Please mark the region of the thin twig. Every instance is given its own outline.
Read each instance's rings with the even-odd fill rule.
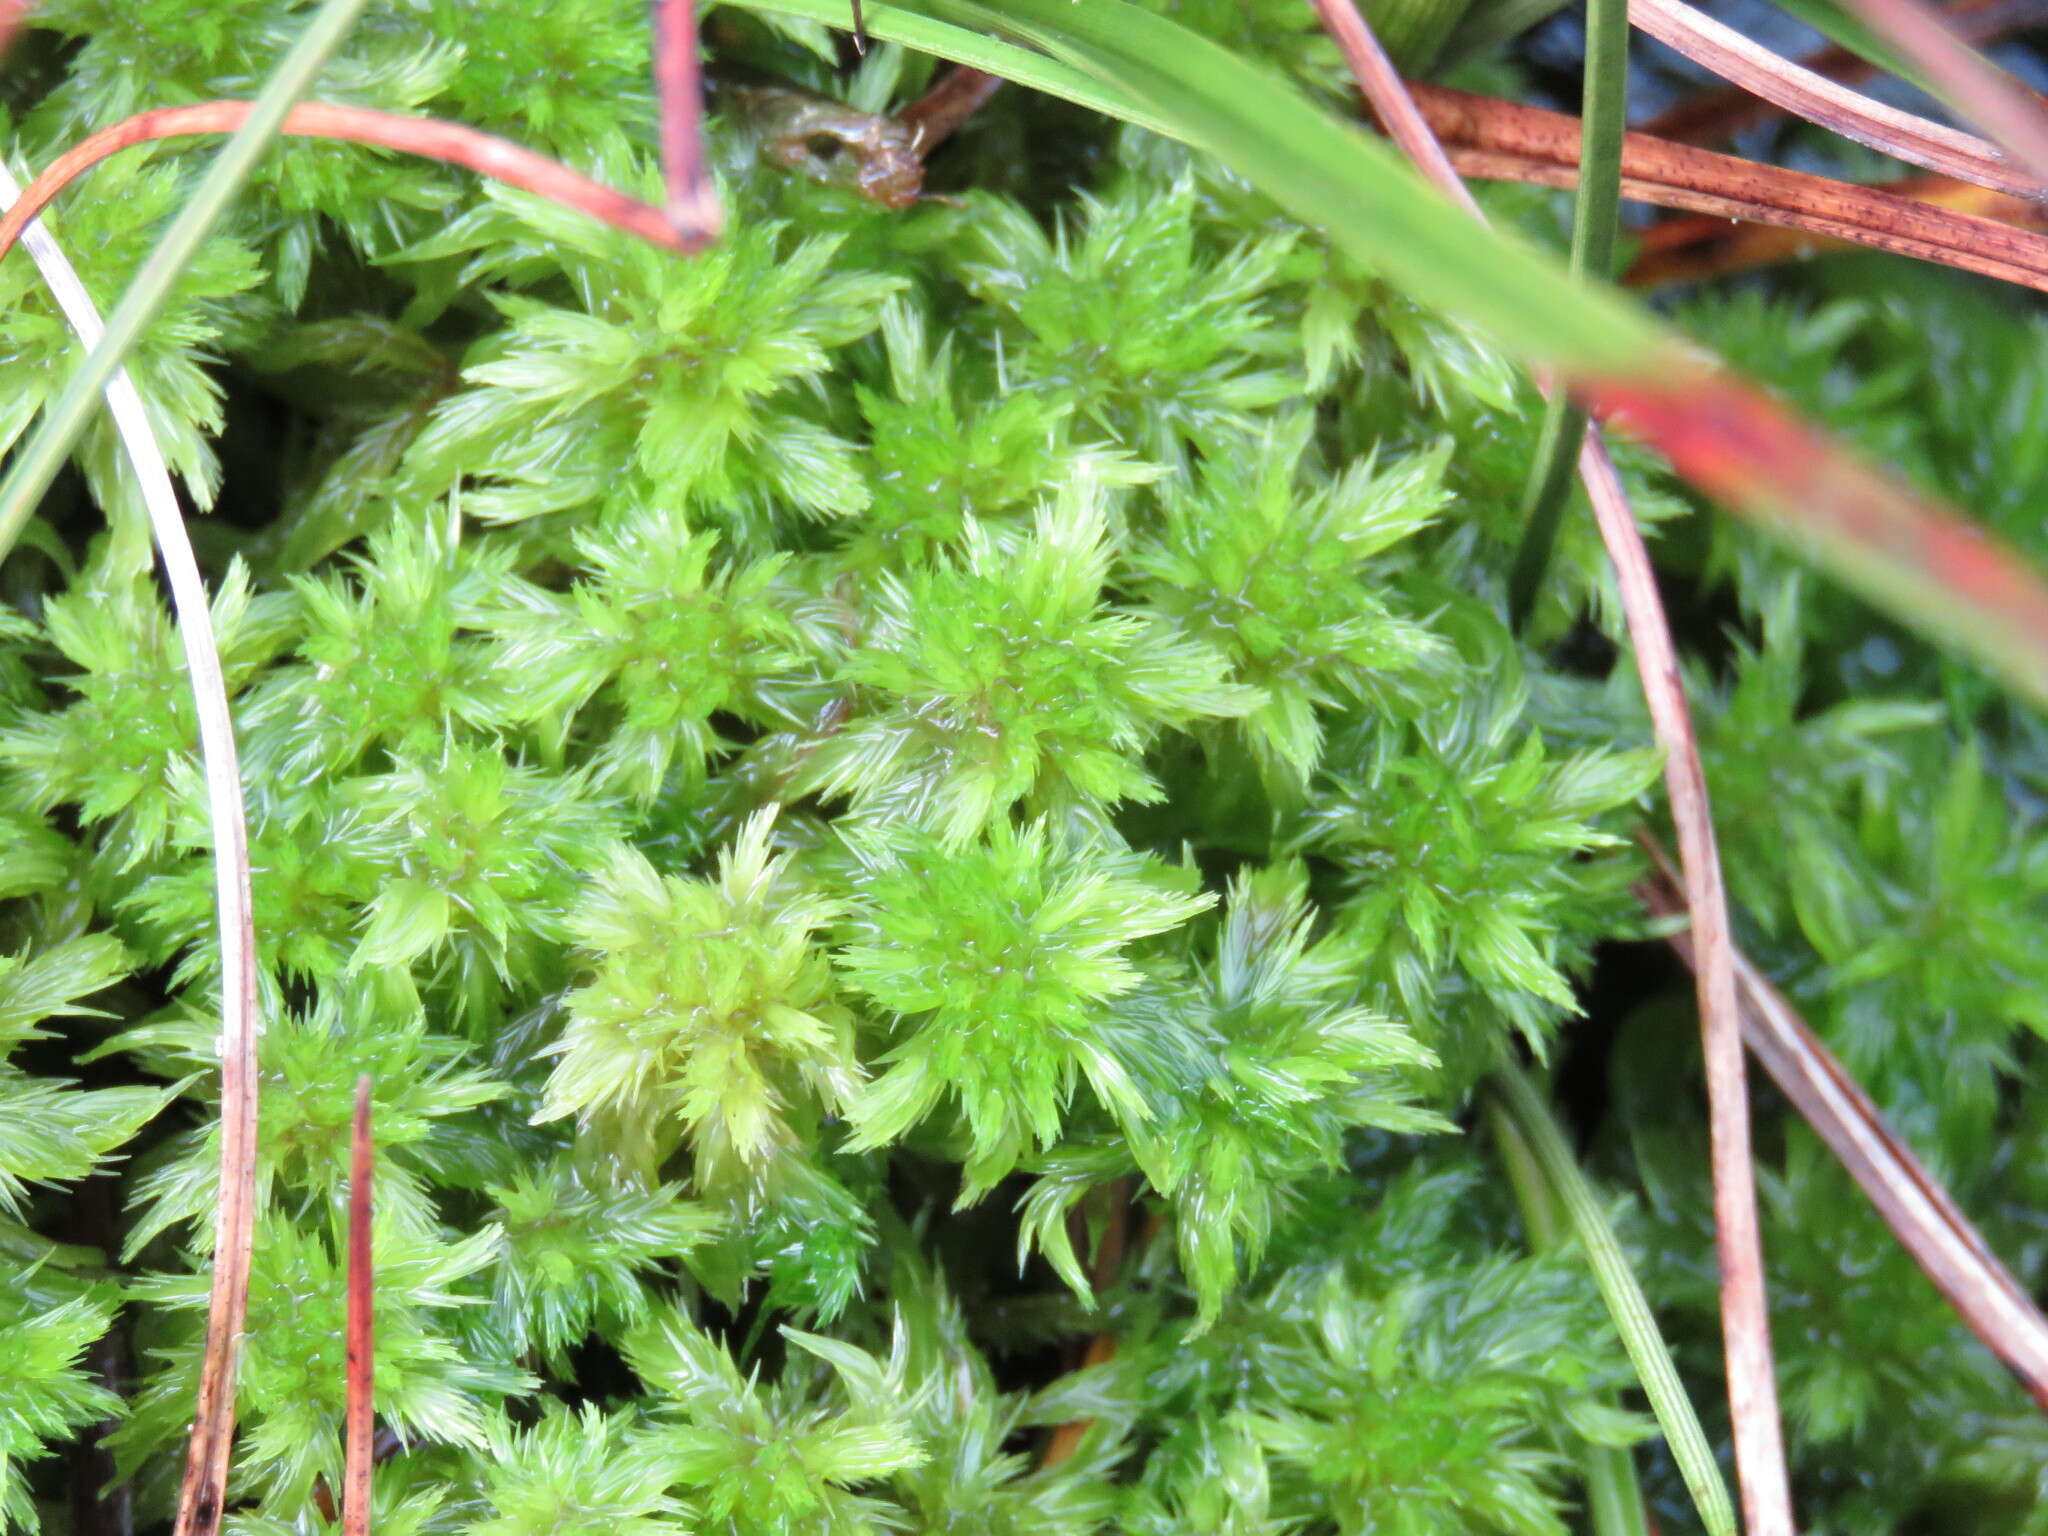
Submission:
[[[90,421],[108,381],[150,324],[173,287],[256,166],[292,105],[304,94],[345,35],[367,0],[323,0],[264,83],[243,124],[213,158],[193,191],[161,235],[107,318],[101,340],[73,371],[0,481],[0,556],[10,549]]]
[[[278,130],[285,135],[332,139],[373,145],[451,163],[575,209],[624,232],[687,255],[703,249],[718,234],[715,222],[686,230],[675,226],[664,211],[593,181],[548,158],[496,136],[459,124],[356,107],[305,102],[292,108]],[[77,176],[121,150],[153,140],[235,132],[247,119],[253,104],[236,101],[214,101],[143,112],[88,136],[52,161],[0,221],[0,256],[4,256],[23,227]]]
[[[2048,1410],[2048,1320],[1943,1187],[1883,1119],[1880,1111],[1814,1032],[1752,962],[1738,952],[1734,955],[1744,1041],[1791,1103],[1854,1178],[1887,1225],[1974,1334],[2018,1375],[2038,1404]],[[1642,840],[1658,866],[1661,880],[1638,885],[1638,896],[1658,916],[1683,916],[1687,910],[1664,852],[1646,833]],[[1695,961],[1690,932],[1677,932],[1668,941],[1689,966]]]
[[[1954,111],[1975,122],[2041,184],[2048,185],[2048,110],[2041,98],[1979,55],[1935,12],[1916,0],[1846,0],[1847,7],[1926,73]]]
[[[1772,224],[1977,273],[2048,292],[2048,238],[2036,231],[1867,187],[1797,172],[1631,133],[1623,139],[1622,192],[1626,198],[1723,218]],[[1415,99],[1460,172],[1482,178],[1571,188],[1576,183],[1580,141],[1579,120],[1564,114],[1442,87],[1411,84]]]
[[[1696,215],[1663,219],[1638,233],[1636,258],[1620,280],[1628,287],[1650,287],[1672,281],[1695,281],[1852,248],[1850,242],[1787,226],[1747,220],[1732,225],[1726,216]],[[1873,188],[1891,196],[2042,233],[2048,231],[2048,207],[1950,178],[1923,173]]]
[[[1733,1439],[1746,1530],[1753,1536],[1792,1536],[1795,1531],[1784,1459],[1750,1144],[1750,1119],[1734,976],[1733,947],[1705,777],[1654,573],[1604,441],[1589,433],[1580,464],[1617,580],[1656,737],[1665,752],[1665,778],[1689,906],[1699,916],[1697,990],[1705,1058],[1721,1308]]]
[[[1794,1530],[1777,1401],[1749,1143],[1749,1118],[1726,908],[1705,783],[1673,647],[1646,550],[1600,433],[1590,432],[1580,451],[1580,468],[1618,583],[1647,703],[1666,758],[1665,777],[1701,952],[1698,994],[1706,1061],[1723,1327],[1736,1458],[1746,1527],[1751,1536],[1791,1536]],[[1419,109],[1350,0],[1312,0],[1376,113],[1431,181],[1472,208],[1469,198]]]
[[[1901,161],[2015,195],[2039,196],[2043,189],[2041,177],[2013,166],[2007,156],[1990,142],[1886,105],[1788,61],[1680,0],[1628,0],[1630,20],[1640,29],[1723,78],[1797,116]]]
[[[374,1321],[373,1317],[371,1079],[366,1073],[357,1080],[352,1132],[347,1244],[345,1455],[342,1516],[342,1536],[369,1536],[373,1451]]]
[[[898,121],[912,132],[914,152],[925,158],[989,101],[1005,82],[1000,76],[959,64],[934,84],[917,100],[898,114]]]
[[[703,87],[697,49],[695,0],[653,0],[651,15],[654,82],[660,117],[660,149],[666,194],[666,220],[678,237],[686,241],[716,234],[722,218],[704,162],[702,133]]]
[[[222,961],[222,1143],[211,1299],[192,1444],[178,1511],[177,1536],[211,1536],[218,1526],[233,1428],[233,1382],[247,1291],[253,1220],[257,1096],[256,1051],[258,998],[247,825],[231,716],[205,589],[183,523],[172,480],[140,397],[125,369],[116,369],[105,384],[105,400],[140,487],[170,589],[194,697],[215,859],[217,917]],[[27,231],[24,243],[85,348],[97,347],[104,330],[92,299],[49,233],[37,225]],[[0,188],[12,202],[22,193],[2,165]]]

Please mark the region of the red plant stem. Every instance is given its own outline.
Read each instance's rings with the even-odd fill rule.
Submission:
[[[458,124],[355,107],[305,103],[292,108],[280,129],[284,134],[370,144],[454,164],[579,210],[624,232],[687,255],[703,249],[719,232],[716,203],[707,203],[708,221],[690,227],[675,222],[662,210],[593,181],[545,157],[496,136]],[[24,227],[72,180],[112,154],[141,143],[180,136],[233,133],[251,111],[249,102],[217,101],[143,112],[87,137],[50,162],[0,220],[0,258],[10,250]]]
[[[913,148],[920,157],[927,156],[994,96],[1004,82],[1001,77],[960,64],[931,86],[918,100],[898,114],[898,121],[913,132]]]
[[[0,0],[0,53],[4,53],[11,44],[16,33],[32,8],[34,0]]]
[[[373,1316],[372,1217],[373,1151],[371,1137],[371,1079],[366,1073],[357,1080],[352,1131],[347,1259],[345,1454],[342,1517],[343,1536],[369,1536],[373,1452],[374,1320]]]
[[[1751,219],[1733,227],[1726,216],[1706,215],[1663,219],[1640,232],[1636,259],[1621,281],[1628,287],[1652,287],[1665,282],[1694,281],[1794,260],[1846,247],[1840,239],[1828,235],[1816,240],[1805,231]],[[1875,189],[1912,201],[2043,233],[2048,213],[2040,204],[1944,177],[1922,174]]]
[[[1623,195],[1631,199],[1712,215],[1778,225],[1978,273],[2039,290],[2048,290],[2048,236],[2014,225],[1886,192],[1631,134],[1623,144]],[[1409,87],[1431,130],[1449,147],[1450,161],[1460,172],[1478,177],[1568,187],[1576,183],[1581,124],[1572,116],[1416,82]]]
[[[1794,1536],[1775,1381],[1749,1138],[1749,1115],[1728,919],[1705,782],[1669,630],[1646,551],[1611,459],[1598,431],[1589,431],[1580,450],[1580,470],[1617,576],[1644,693],[1666,758],[1665,777],[1700,954],[1698,997],[1707,1074],[1720,1296],[1732,1423],[1745,1526],[1751,1536]],[[1427,177],[1476,216],[1478,211],[1415,102],[1351,0],[1312,0],[1378,117]]]
[[[653,35],[653,72],[660,119],[659,140],[667,203],[666,218],[675,231],[688,240],[699,231],[716,232],[722,219],[704,164],[702,133],[703,88],[698,54],[695,0],[653,0],[651,19]]]
[[[2040,178],[2012,166],[2004,154],[1987,141],[1878,102],[1783,59],[1681,0],[1629,0],[1630,19],[1635,26],[1724,78],[1798,116],[1901,161],[2016,195],[2037,195],[2043,190]]]

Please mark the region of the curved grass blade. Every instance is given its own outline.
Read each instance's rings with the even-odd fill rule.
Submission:
[[[164,565],[193,692],[215,857],[215,894],[222,973],[222,1138],[211,1294],[195,1421],[177,1516],[178,1532],[209,1536],[218,1523],[234,1421],[234,1371],[245,1308],[253,1227],[257,1098],[256,1047],[258,996],[247,822],[232,722],[207,595],[181,516],[172,478],[140,397],[125,369],[116,369],[106,383],[106,402],[136,479]],[[88,349],[99,345],[103,328],[92,299],[47,230],[31,226],[24,241],[67,319]],[[21,195],[10,174],[0,165],[0,191],[12,201]]]
[[[1439,68],[1447,68],[1507,42],[1536,26],[1564,8],[1568,0],[1496,0],[1493,4],[1471,9],[1447,39],[1439,55]]]
[[[106,322],[106,332],[51,406],[0,486],[0,558],[6,554],[69,455],[106,386],[276,134],[291,105],[304,94],[365,5],[366,0],[325,0],[261,90],[245,123],[215,157],[196,190],[169,226]]]
[[[1570,272],[1582,280],[1607,280],[1612,274],[1620,200],[1622,145],[1626,124],[1630,0],[1588,0],[1581,140],[1569,262]],[[1551,393],[1524,497],[1523,532],[1509,579],[1509,622],[1518,631],[1526,622],[1548,566],[1571,486],[1575,464],[1588,421],[1586,411],[1562,391]]]
[[[1981,55],[1950,30],[1940,16],[1916,0],[1848,0],[1857,15],[1933,82],[1929,88],[1963,118],[1978,123],[2017,163],[2041,183],[2048,183],[2048,110],[2041,98]]]
[[[1937,97],[1941,94],[1931,76],[1908,55],[1897,48],[1850,5],[1834,0],[1776,0],[1777,7],[1821,34],[1832,43],[1886,73],[1894,75]]]
[[[1519,1066],[1504,1062],[1486,1083],[1489,1120],[1501,1134],[1516,1139],[1568,1219],[1587,1256],[1588,1263],[1708,1536],[1736,1536],[1734,1510],[1710,1445],[1687,1396],[1643,1292],[1607,1218],[1537,1090]]]
[[[1737,85],[1726,85],[1679,101],[1640,126],[1653,136],[1684,143],[1706,145],[1724,142],[1746,129],[1769,122],[1779,109]],[[2037,23],[2048,11],[2040,0],[1953,0],[1943,10],[1960,37],[1978,46]],[[1796,60],[1798,67],[1846,90],[1884,71],[1864,57],[1831,41]]]
[[[1534,1253],[1551,1253],[1563,1245],[1569,1234],[1560,1201],[1538,1164],[1529,1142],[1496,1102],[1482,1098],[1482,1115],[1491,1133]],[[1595,1536],[1651,1536],[1631,1451],[1622,1447],[1587,1445],[1582,1448],[1581,1463],[1585,1481],[1588,1522]]]

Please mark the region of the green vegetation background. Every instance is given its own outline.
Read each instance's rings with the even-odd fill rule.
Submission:
[[[1629,894],[1658,770],[1591,521],[1575,512],[1528,636],[1500,618],[1539,409],[1515,371],[1176,146],[1011,91],[933,161],[943,198],[900,214],[763,166],[743,120],[713,123],[732,233],[687,262],[456,172],[332,144],[281,145],[130,365],[195,505],[247,762],[266,986],[261,1187],[232,1532],[314,1531],[341,1456],[340,1194],[352,1083],[373,1073],[379,1170],[377,1529],[386,1533],[1516,1534],[1573,1529],[1582,1446],[1642,1442],[1627,1363],[1576,1256],[1532,1257],[1470,1095],[1503,1051],[1545,1060],[1710,1425],[1721,1400],[1705,1143],[1689,991]],[[0,586],[0,1319],[0,1519],[11,1529],[123,1536],[168,1518],[202,1328],[216,1152],[211,867],[183,668],[112,433],[98,428]],[[2034,1089],[2048,1017],[2048,742],[2038,718],[1686,498],[1640,458],[1625,465],[1683,627],[1741,935],[2034,1288],[2048,1269],[2048,1102]],[[1800,1509],[1816,1532],[2048,1532],[2048,1426],[1942,1304],[1810,1134],[1760,1089],[1759,1149],[1777,1339]],[[1862,445],[2047,555],[2048,333],[2005,294],[1863,258],[1680,300],[1690,329]],[[497,130],[622,185],[652,186],[644,18],[636,5],[394,0],[372,8],[318,94]],[[303,14],[288,0],[46,0],[2,82],[18,169],[133,109],[249,93]],[[50,222],[104,305],[132,272],[204,150],[180,144],[110,162]],[[714,10],[713,57],[883,111],[915,96],[932,64],[882,47],[854,72],[823,31]],[[0,439],[12,441],[64,379],[75,349],[29,263],[0,266]],[[1335,61],[1301,0],[1185,0],[1175,15],[1341,100]],[[1663,1531],[1689,1522],[1655,1442],[1638,1453]],[[1555,241],[1556,200],[1508,190],[1489,208]],[[133,1507],[70,1492],[118,1473]],[[1084,1422],[1074,1455],[1047,1458],[1051,1426]]]

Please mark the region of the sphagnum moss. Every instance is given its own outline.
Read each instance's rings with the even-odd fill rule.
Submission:
[[[1473,1084],[1507,1048],[1563,1063],[1594,1167],[1638,1196],[1615,1213],[1703,1404],[1717,1401],[1702,1137],[1675,977],[1588,986],[1597,949],[1643,937],[1626,834],[1656,774],[1593,542],[1569,525],[1522,644],[1501,619],[1535,399],[1484,346],[1329,254],[1199,157],[1132,131],[1073,146],[1066,195],[981,148],[1029,131],[1040,108],[1012,92],[948,151],[971,193],[894,212],[755,164],[741,124],[714,125],[733,233],[695,263],[647,250],[533,199],[336,145],[280,148],[147,337],[134,372],[205,523],[249,774],[267,998],[257,1243],[230,1528],[305,1531],[340,1471],[342,1185],[351,1084],[371,1073],[380,1181],[377,1528],[388,1533],[1516,1533],[1572,1528],[1583,1445],[1636,1443],[1628,1364],[1574,1255],[1528,1256],[1490,1144],[1461,1133]],[[173,633],[155,588],[81,503],[13,574],[0,654],[0,918],[0,1520],[83,1533],[58,1457],[104,1421],[141,1530],[166,1518],[188,1416],[210,1241],[214,959],[201,793]],[[2036,1285],[2043,1117],[2030,1094],[2048,943],[2039,728],[1744,535],[1684,523],[1665,559],[1748,633],[1732,651],[1698,632],[1707,748],[1745,934]],[[1813,1529],[2033,1531],[2048,1436],[1797,1126],[1772,1113],[1762,1145],[1796,1477]],[[1872,289],[1845,267],[1784,298],[1691,305],[1698,327],[1936,482],[2040,544],[2009,478],[2024,422],[1966,412],[1958,391],[2037,400],[2042,351],[1948,290]],[[328,77],[348,99],[456,116],[644,185],[652,117],[634,8],[419,5],[376,11]],[[242,93],[282,36],[287,0],[51,0],[32,18],[55,66],[13,103],[23,159],[142,104]],[[53,222],[106,300],[172,202],[183,151],[112,165]],[[68,347],[26,268],[7,268],[8,434],[62,381]],[[1337,77],[1302,5],[1184,6],[1183,18],[1329,86]],[[816,88],[834,83],[808,32],[729,17],[722,53]],[[931,65],[881,46],[842,91],[871,105],[910,98]],[[81,488],[110,518],[133,520],[108,441],[88,439]],[[119,1221],[95,1231],[70,1201],[83,1178],[120,1180]],[[1643,1456],[1662,1529],[1685,1528],[1674,1480]],[[1641,507],[1682,515],[1667,483],[1632,470]]]

